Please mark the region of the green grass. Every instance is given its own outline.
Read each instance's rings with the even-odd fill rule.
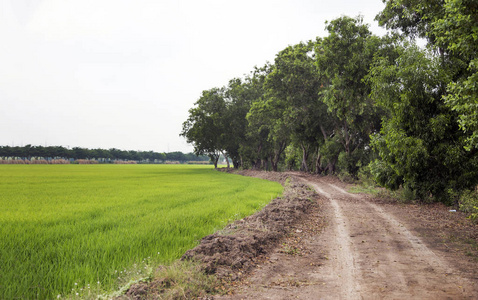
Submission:
[[[378,188],[370,186],[354,185],[353,186],[349,188],[348,192],[351,193],[355,194],[362,193],[373,195],[375,196],[379,194],[380,192],[380,190]]]
[[[110,291],[117,288],[123,281],[122,277],[132,277],[133,270],[137,277],[146,276],[143,266],[170,262],[180,257],[186,250],[195,246],[200,238],[213,232],[232,220],[251,214],[266,204],[282,192],[282,187],[277,183],[215,171],[208,166],[124,165],[0,165],[0,299],[48,299],[84,293],[92,289],[99,291]]]

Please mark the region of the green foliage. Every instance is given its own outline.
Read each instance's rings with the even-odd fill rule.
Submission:
[[[265,160],[272,158],[274,165],[274,170],[277,171],[277,164],[290,139],[290,134],[289,129],[282,118],[283,107],[281,102],[270,99],[265,99],[254,102],[247,116],[247,119],[249,123],[248,128],[249,140],[254,142],[256,153],[250,153],[259,160]]]
[[[323,162],[324,166],[322,167],[327,167],[327,165],[330,165],[333,169],[331,170],[327,170],[331,173],[335,173],[335,166],[338,160],[339,155],[344,149],[343,145],[340,142],[338,137],[333,137],[333,138],[326,140],[326,142],[321,146],[319,154],[323,157]]]
[[[338,157],[338,161],[337,165],[340,173],[345,173],[350,174],[349,169],[351,166],[352,168],[353,161],[351,155],[350,155],[345,152],[341,152]]]
[[[108,290],[117,288],[125,276],[134,279],[130,271],[135,269],[134,264],[145,266],[166,263],[178,258],[188,249],[193,247],[199,239],[223,226],[228,222],[248,215],[259,209],[282,191],[281,184],[214,171],[209,166],[124,165],[1,165],[0,170],[0,263],[2,271],[0,278],[0,299],[51,299],[60,294],[65,296],[78,287]],[[135,279],[147,276],[142,268],[142,272]]]
[[[458,202],[460,210],[466,213],[474,213],[478,212],[477,205],[478,207],[478,192],[475,190],[467,190],[462,193],[459,197],[459,201]]]
[[[412,38],[418,36],[427,39],[430,47],[441,53],[442,63],[440,67],[448,73],[450,78],[447,82],[447,94],[442,95],[452,109],[459,113],[459,123],[460,127],[466,135],[466,142],[464,146],[467,150],[478,149],[478,89],[476,85],[478,78],[478,62],[476,55],[478,48],[478,3],[474,0],[387,0],[385,9],[377,17],[380,23],[392,29],[400,29],[406,35]]]
[[[321,149],[321,153],[325,159],[327,161],[338,160],[339,153],[340,154],[343,150],[343,145],[336,139],[333,138],[326,141],[326,142]]]
[[[447,107],[443,100],[444,87],[449,77],[440,66],[440,60],[415,46],[396,46],[397,58],[393,63],[386,57],[377,58],[368,78],[372,86],[372,97],[376,103],[388,111],[388,115],[383,120],[383,126],[379,134],[374,135],[371,142],[372,147],[377,151],[382,160],[371,165],[372,172],[380,184],[395,190],[401,184],[415,192],[420,199],[427,199],[431,195],[440,201],[447,202],[447,189],[461,190],[473,186],[477,181],[476,157],[471,153],[465,154],[463,134],[458,130],[456,114]]]
[[[442,13],[445,0],[383,0],[386,5],[383,11],[382,11],[376,16],[376,20],[379,21],[379,26],[384,26],[388,29],[399,30],[404,34],[412,38],[420,37],[421,38],[427,38],[429,42],[433,42],[435,40],[434,36],[429,33],[431,27],[430,23],[439,18]]]
[[[369,164],[370,172],[377,183],[389,189],[394,190],[398,190],[403,183],[403,178],[397,174],[397,172],[393,169],[391,165],[382,160],[377,159]]]
[[[225,116],[226,108],[226,103],[224,99],[224,89],[215,88],[203,92],[199,100],[195,103],[195,107],[189,110],[189,117],[183,124],[183,128],[180,135],[186,138],[188,143],[194,144],[194,151],[196,155],[208,155],[217,169],[217,162],[221,153],[225,147],[224,138],[226,135],[226,120]]]
[[[302,164],[302,170],[308,171],[307,159],[311,148],[315,148],[322,138],[320,127],[325,128],[328,116],[324,104],[318,100],[318,94],[321,84],[314,60],[314,47],[318,42],[309,41],[308,43],[301,43],[286,48],[278,53],[271,71],[266,78],[264,86],[268,100],[276,110],[275,124],[270,132],[269,138],[274,144],[273,167],[287,144],[277,143],[276,139],[300,145],[303,151]]]
[[[474,73],[467,78],[463,78],[454,82],[449,83],[448,88],[449,94],[445,96],[446,101],[452,108],[454,110],[460,113],[459,120],[460,128],[466,133],[468,133],[466,149],[469,151],[473,149],[478,149],[478,87],[476,83],[478,80],[478,58],[470,62],[470,66],[469,71]]]
[[[354,19],[344,16],[330,22],[326,27],[329,32],[329,36],[325,38],[317,49],[317,58],[316,62],[320,75],[327,83],[320,92],[323,97],[323,101],[327,106],[329,111],[340,121],[336,123],[334,133],[343,146],[346,153],[340,160],[342,170],[356,177],[361,165],[368,164],[370,153],[364,151],[369,141],[369,135],[379,129],[381,112],[375,108],[369,96],[370,92],[370,86],[365,80],[376,52],[380,50],[382,43],[381,39],[372,35],[360,16]]]
[[[460,196],[458,202],[460,211],[462,211],[469,214],[469,218],[474,222],[478,222],[478,194],[477,190],[465,190]]]
[[[340,120],[345,120],[349,124],[353,122],[358,116],[362,114],[367,104],[368,86],[363,82],[362,78],[366,75],[374,53],[375,52],[371,44],[375,42],[376,38],[372,36],[367,25],[364,25],[361,17],[354,19],[345,16],[331,21],[326,27],[329,32],[329,36],[324,38],[320,46],[321,53],[317,57],[317,65],[322,76],[324,76],[329,84],[322,92],[324,96],[324,101],[327,105],[330,111],[334,112]]]
[[[301,162],[301,154],[300,149],[291,144],[285,149],[285,164],[287,169],[290,170],[297,170],[300,168]]]
[[[429,33],[436,36],[435,45],[448,52],[455,58],[454,62],[459,62],[463,67],[458,70],[456,78],[448,84],[448,94],[444,96],[446,101],[451,108],[460,114],[459,121],[460,126],[463,131],[468,134],[466,148],[469,152],[472,149],[478,149],[478,87],[476,83],[478,80],[478,59],[476,55],[478,51],[478,4],[476,1],[464,0],[449,0],[445,2],[443,14],[436,20],[432,23],[432,27]]]
[[[262,75],[258,69],[253,73],[252,77],[247,77],[244,81],[238,78],[229,81],[229,83],[225,91],[226,111],[224,117],[225,126],[226,131],[223,135],[223,140],[224,148],[228,155],[232,160],[235,168],[242,166],[242,156],[240,150],[245,148],[248,141],[247,136],[248,122],[246,117],[251,108],[252,103],[261,97],[262,90],[259,81],[257,77]]]
[[[368,164],[367,166],[363,166],[358,173],[358,179],[361,184],[366,187],[376,187],[377,185],[375,180],[374,179],[370,168]]]
[[[228,119],[232,120],[232,125],[227,132],[229,138],[237,142],[227,149],[231,156],[236,158],[235,167],[239,167],[246,168],[255,167],[260,161],[269,157],[272,146],[271,142],[269,138],[271,129],[278,124],[273,124],[275,113],[273,110],[267,111],[271,103],[267,103],[264,87],[264,82],[267,76],[271,71],[271,66],[268,64],[261,68],[256,67],[240,86],[236,85],[234,89],[230,83],[227,93],[234,96],[232,99],[234,99],[228,107]],[[240,124],[239,131],[234,124]],[[238,89],[242,92],[240,94],[236,93]]]
[[[417,196],[416,191],[407,186],[405,186],[400,192],[399,197],[400,195],[400,200],[401,200],[406,203],[409,203],[413,201],[417,200]],[[420,199],[423,201],[424,201],[424,199]]]

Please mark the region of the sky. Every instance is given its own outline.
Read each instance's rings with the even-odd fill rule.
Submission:
[[[190,152],[194,149],[179,135],[189,110],[199,98],[203,90],[225,86],[230,79],[248,74],[256,66],[262,66],[268,61],[273,61],[276,54],[289,45],[326,36],[325,23],[343,15],[354,17],[361,14],[373,33],[381,35],[385,32],[373,19],[385,7],[381,0],[199,0],[0,0],[0,146],[37,145],[170,152],[175,151]]]

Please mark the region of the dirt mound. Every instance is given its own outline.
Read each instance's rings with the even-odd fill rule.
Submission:
[[[274,199],[260,211],[253,215],[228,225],[225,229],[203,238],[198,246],[186,252],[181,259],[194,259],[205,263],[206,272],[216,274],[220,277],[226,276],[234,281],[252,267],[257,258],[271,250],[284,235],[295,221],[304,215],[312,204],[315,193],[306,186],[292,179],[286,186],[283,197]],[[285,178],[277,177],[285,182]]]
[[[254,177],[278,182],[284,185],[284,184],[289,177],[290,179],[290,175],[286,173],[278,172],[273,172],[254,170],[246,170],[224,169],[219,169],[222,171],[230,173],[237,174],[250,177]]]

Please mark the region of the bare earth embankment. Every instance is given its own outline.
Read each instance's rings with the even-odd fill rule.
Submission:
[[[202,299],[437,299],[478,299],[478,266],[476,248],[478,227],[465,218],[463,214],[449,212],[449,208],[439,205],[422,206],[397,203],[360,194],[350,194],[345,190],[349,187],[334,178],[313,176],[300,173],[279,173],[244,171],[243,175],[260,177],[284,182],[287,177],[291,177],[287,193],[282,200],[274,201],[261,212],[231,225],[223,231],[203,239],[200,245],[186,254],[185,258],[193,257],[205,261],[207,272],[216,272],[228,288],[228,294],[211,296]],[[317,191],[315,195],[307,187]]]

